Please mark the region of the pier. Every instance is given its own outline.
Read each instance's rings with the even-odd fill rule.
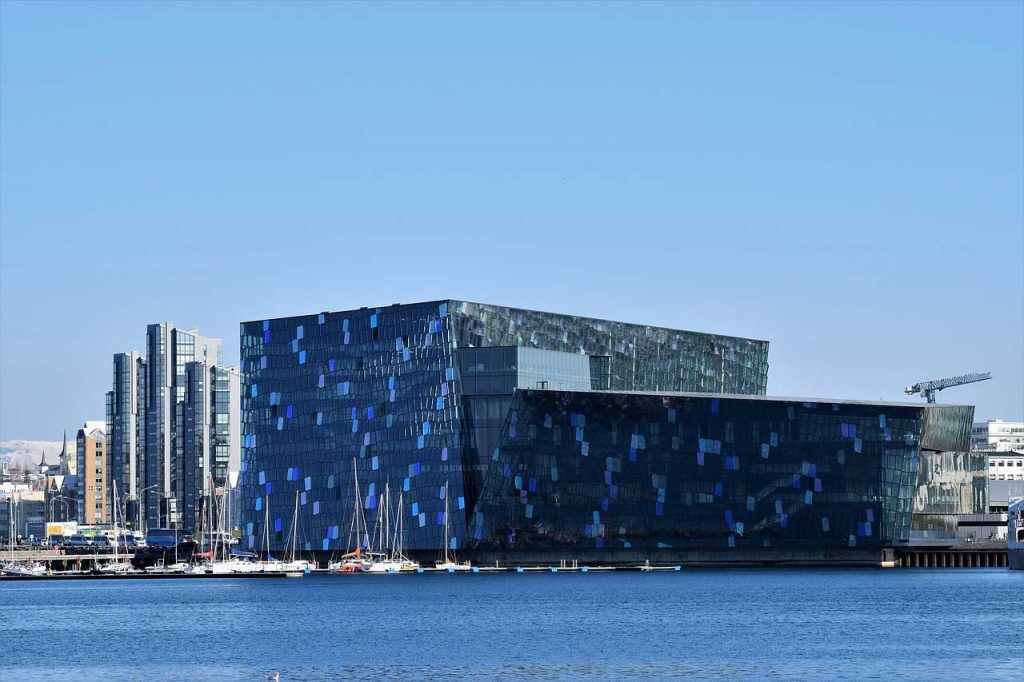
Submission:
[[[976,547],[971,546],[945,547],[917,547],[895,549],[894,567],[907,568],[991,568],[1008,567],[1008,557],[1005,545],[1001,547],[987,544]]]

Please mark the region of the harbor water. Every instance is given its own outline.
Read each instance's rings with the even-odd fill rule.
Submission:
[[[201,680],[332,680],[346,677],[558,679],[633,678],[823,678],[1020,679],[1024,664],[1024,573],[1005,569],[793,570],[764,569],[688,570],[663,573],[505,573],[356,576],[309,575],[298,579],[132,580],[0,582],[0,680]]]

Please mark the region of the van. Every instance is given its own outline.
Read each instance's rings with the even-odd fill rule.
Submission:
[[[123,546],[130,549],[140,548],[145,546],[144,537],[141,533],[129,531],[123,531],[118,539],[118,543]]]
[[[93,538],[80,534],[76,534],[68,538],[64,544],[65,547],[88,547],[93,546],[94,542]]]

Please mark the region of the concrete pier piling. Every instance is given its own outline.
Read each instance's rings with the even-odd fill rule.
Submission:
[[[896,556],[895,565],[904,568],[999,568],[1008,566],[1008,557],[1005,548],[998,548],[986,547],[976,549],[968,547],[946,548],[902,548],[896,550]]]

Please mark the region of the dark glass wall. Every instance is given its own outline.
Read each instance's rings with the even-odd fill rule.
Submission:
[[[205,455],[209,426],[207,422],[208,414],[205,408],[208,402],[207,393],[210,389],[207,368],[203,363],[190,362],[185,364],[185,374],[183,383],[185,388],[185,398],[180,407],[183,414],[184,428],[180,436],[180,443],[183,453],[182,527],[194,532],[199,526],[198,522],[206,487],[206,478],[209,474]]]
[[[140,521],[138,514],[139,495],[144,487],[144,455],[146,408],[145,410],[146,363],[138,353],[117,353],[113,357],[113,375],[112,390],[107,392],[106,399],[107,475],[109,485],[116,482],[119,497],[129,496],[126,503],[132,513],[127,520],[137,527]],[[112,489],[107,489],[99,493],[109,498],[112,494]]]
[[[812,403],[730,397],[645,395],[527,390],[516,393],[500,445],[488,469],[480,502],[470,524],[471,539],[477,546],[534,549],[575,546],[628,548],[833,547],[880,548],[908,541],[926,407],[854,403]]]
[[[466,482],[466,494],[470,509],[475,503],[493,450],[497,446],[515,389],[539,387],[564,390],[589,390],[592,385],[591,367],[595,365],[587,355],[520,346],[459,347],[457,357],[461,386],[462,403],[464,407],[464,439],[469,467]]]
[[[184,529],[193,530],[210,523],[209,516],[203,515],[212,492],[227,485],[230,454],[231,422],[238,417],[231,414],[232,370],[209,365],[204,362],[188,362],[185,371],[185,398],[180,407],[184,420],[181,442],[184,456],[183,525]]]
[[[453,534],[464,535],[463,450],[459,383],[446,301],[243,323],[241,331],[243,461],[241,474],[243,546],[263,547],[265,528],[269,528],[269,545],[277,551],[285,545],[292,522],[296,491],[300,499],[298,525],[301,546],[320,551],[347,550],[355,496],[353,459],[358,467],[360,502],[372,527],[379,512],[382,495],[388,485],[395,515],[400,494],[407,548],[437,548],[442,543],[445,484],[450,486]]]
[[[173,522],[168,503],[169,495],[170,436],[174,425],[168,421],[174,419],[173,404],[168,401],[167,394],[169,383],[167,354],[173,351],[168,348],[168,337],[167,326],[163,324],[152,324],[147,326],[147,347],[145,417],[145,440],[140,446],[144,452],[143,460],[144,484],[147,491],[142,500],[148,527],[164,527]]]

